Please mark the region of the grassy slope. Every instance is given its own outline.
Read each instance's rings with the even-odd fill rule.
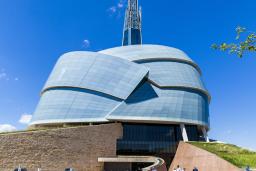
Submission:
[[[37,128],[33,129],[21,130],[9,132],[0,132],[0,136],[3,135],[9,135],[14,134],[25,133],[34,132],[38,132],[52,130],[57,130],[71,128],[75,128],[89,126],[87,125],[78,125],[76,126],[70,126],[60,127],[56,127],[46,128],[48,127],[42,128]]]
[[[190,144],[191,144],[198,147],[215,154],[220,157],[224,159],[237,166],[238,167],[243,168],[247,166],[248,165],[252,168],[256,168],[256,152],[248,151],[250,150],[243,149],[237,146],[229,144],[215,143],[194,142],[190,142]]]

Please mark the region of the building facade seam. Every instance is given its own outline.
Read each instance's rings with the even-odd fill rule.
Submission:
[[[70,86],[52,86],[44,88],[43,92],[42,90],[40,94],[42,96],[45,92],[53,90],[61,89],[64,88],[64,89],[67,88],[71,88],[83,90],[87,90],[103,94],[109,96],[110,96],[114,98],[119,101],[121,101],[126,100],[119,97],[109,94],[108,94],[104,92],[99,91],[92,89],[82,87]]]
[[[159,57],[159,58],[157,57],[155,58],[148,58],[140,59],[130,60],[133,62],[141,64],[149,62],[157,62],[166,61],[182,63],[187,64],[193,67],[199,72],[200,76],[202,76],[202,72],[201,70],[196,63],[192,62],[188,60],[176,58]]]
[[[158,84],[152,80],[148,78],[148,82],[153,85],[157,87],[158,88],[163,89],[168,88],[172,89],[170,88],[175,88],[179,89],[180,88],[190,90],[198,91],[198,92],[203,94],[207,96],[208,98],[209,104],[211,100],[211,96],[207,90],[205,90],[193,87],[187,86],[162,86]]]
[[[182,123],[192,125],[194,124],[199,126],[203,126],[207,128],[208,131],[209,129],[209,124],[205,123],[206,122],[192,120],[188,119],[181,119],[173,118],[155,117],[146,117],[126,116],[122,115],[118,116],[114,115],[109,115],[106,119],[110,121],[128,122],[146,123],[164,124],[178,124]]]

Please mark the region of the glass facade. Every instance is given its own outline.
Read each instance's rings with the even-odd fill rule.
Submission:
[[[181,130],[179,125],[170,125],[148,124],[137,124],[123,123],[123,137],[117,141],[117,155],[151,155],[163,158],[166,162],[168,166],[175,155],[178,143],[182,140]],[[188,137],[197,137],[199,136],[198,132],[189,130],[197,130],[197,126],[188,126],[189,131],[188,132]]]
[[[128,3],[128,5],[125,14],[124,29],[123,36],[123,40],[122,44],[123,46],[140,44],[142,43],[141,26],[141,11],[138,6],[138,1],[136,0],[129,0]]]
[[[36,124],[37,123],[56,123],[65,122],[63,123],[72,122],[107,122],[105,117],[109,112],[111,110],[121,102],[121,100],[112,96],[97,92],[93,91],[76,88],[53,88],[45,92],[41,98],[37,108],[33,117],[32,123]]]
[[[148,78],[160,86],[165,87],[171,86],[173,87],[177,86],[182,87],[187,87],[196,88],[201,90],[206,91],[206,90],[200,78],[200,73],[192,66],[186,63],[167,61],[154,61],[152,62],[140,62],[140,64],[144,65],[150,69],[150,72]]]
[[[171,47],[159,45],[133,45],[131,46],[116,47],[100,51],[99,53],[115,56],[126,59],[132,61],[137,61],[153,59],[162,59],[177,60],[186,62],[190,63],[194,65],[199,69],[196,63],[195,63],[189,58],[187,54],[186,54],[182,51],[178,49]]]
[[[63,55],[58,61],[45,86],[44,89],[51,87],[57,87],[61,86],[70,87],[77,87],[96,91],[105,93],[122,99],[126,99],[138,84],[146,75],[148,72],[148,68],[132,62],[116,57],[90,52],[72,52]]]
[[[171,88],[167,88],[161,89],[156,87],[152,85],[146,81],[130,95],[128,99],[121,103],[121,105],[110,113],[106,118],[109,120],[117,120],[125,121],[127,120],[136,122],[136,121],[155,122],[159,121],[164,122],[181,122],[200,125],[209,126],[209,115],[208,100],[207,96],[201,93],[192,90],[179,88],[177,89]]]
[[[126,45],[128,45],[129,41],[129,31],[127,30],[125,30],[123,34],[123,43],[124,47]]]
[[[41,98],[33,116],[31,125],[62,123],[95,123],[119,121],[119,122],[150,123],[160,123],[165,124],[182,123],[198,125],[209,128],[209,103],[210,97],[201,80],[200,68],[183,52],[177,49],[165,46],[155,45],[132,45],[109,49],[99,52],[86,52],[80,51],[67,53],[61,56],[51,74],[43,89]]]
[[[124,31],[123,45],[125,46],[130,44],[131,45],[141,44],[142,43],[141,40],[141,31],[138,29],[134,29],[132,28]]]
[[[186,130],[189,141],[205,141],[205,139],[203,135],[203,133],[201,129],[198,129],[198,127],[193,125],[185,125]]]

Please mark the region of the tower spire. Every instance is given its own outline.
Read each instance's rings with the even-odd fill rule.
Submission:
[[[128,5],[125,13],[125,17],[123,33],[123,40],[122,45],[125,46],[129,45],[142,44],[142,40],[141,25],[141,8],[139,8],[138,4],[138,0],[128,0]]]

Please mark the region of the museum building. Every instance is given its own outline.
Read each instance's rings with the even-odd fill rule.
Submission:
[[[179,142],[182,141],[209,141],[206,133],[210,130],[209,115],[209,104],[211,99],[210,95],[201,79],[202,73],[199,67],[187,54],[180,50],[172,47],[148,44],[142,44],[142,34],[141,11],[136,0],[128,0],[128,6],[126,10],[123,34],[122,46],[108,49],[96,52],[80,51],[69,52],[62,55],[57,62],[46,83],[41,92],[41,98],[35,111],[29,128],[60,127],[82,125],[97,125],[119,123],[122,127],[122,136],[116,140],[116,154],[122,156],[154,156],[162,158],[169,166],[174,156]]]

